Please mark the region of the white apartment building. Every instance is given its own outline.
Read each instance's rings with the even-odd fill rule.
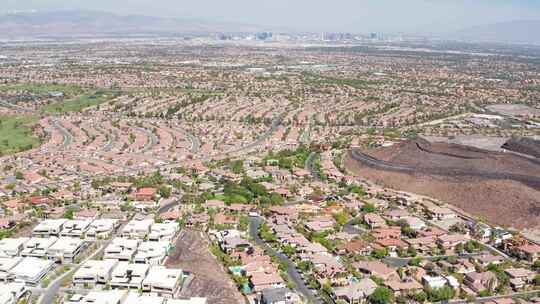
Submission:
[[[151,232],[151,227],[154,223],[154,219],[147,219],[139,220],[133,219],[125,225],[121,232],[121,236],[126,238],[135,239],[143,239]]]
[[[118,264],[118,260],[88,260],[74,273],[73,278],[73,286],[83,287],[86,285],[93,287],[97,285],[104,285],[111,280],[113,270]]]
[[[37,286],[44,276],[54,268],[55,263],[49,260],[32,257],[22,258],[22,259],[9,273],[15,278],[15,282],[27,284],[25,285],[29,286]]]
[[[161,297],[153,295],[134,293],[136,292],[129,292],[125,300],[122,304],[165,304],[165,299]]]
[[[6,257],[6,258],[19,256],[29,238],[6,238],[1,240],[0,241],[0,257]]]
[[[130,262],[133,258],[139,245],[139,240],[133,239],[120,238],[116,238],[105,248],[104,255],[104,259],[112,259],[125,262]]]
[[[180,269],[169,269],[162,266],[152,266],[149,271],[148,276],[144,279],[142,288],[143,292],[149,292],[156,295],[164,297],[172,297],[176,294],[182,283],[183,277],[183,271]]]
[[[111,237],[114,231],[118,228],[120,224],[119,220],[115,219],[95,219],[90,225],[86,233],[87,238],[92,239],[106,239]]]
[[[47,255],[48,259],[56,261],[63,262],[61,261],[73,262],[75,257],[83,250],[84,240],[77,238],[64,237],[60,237],[56,242],[49,247],[47,251]]]
[[[114,290],[110,290],[108,291],[92,291],[85,295],[76,294],[72,296],[69,300],[63,303],[70,304],[121,304],[124,300],[128,291]]]
[[[7,282],[12,281],[13,278],[11,274],[11,270],[23,259],[20,257],[14,257],[10,258],[0,258],[0,282]]]
[[[136,263],[148,264],[153,265],[160,265],[164,260],[168,253],[169,246],[170,246],[168,242],[143,242],[139,244],[139,245],[136,253],[133,260]]]
[[[69,220],[65,219],[46,219],[39,223],[33,230],[33,236],[36,237],[44,237],[46,238],[52,236],[59,236],[61,231],[62,231],[64,224]]]
[[[59,239],[56,237],[51,237],[49,238],[32,238],[27,242],[25,244],[24,248],[21,253],[21,257],[35,257],[42,258],[46,256],[48,249]]]
[[[150,233],[148,236],[148,241],[165,241],[172,242],[175,237],[180,229],[179,223],[175,222],[169,222],[165,223],[157,223],[152,225]]]
[[[146,264],[137,264],[125,262],[120,262],[113,271],[111,280],[110,284],[112,288],[122,288],[133,289],[137,290],[142,288],[142,282],[146,277],[148,273],[150,266]]]
[[[3,292],[0,292],[0,304],[14,304],[18,303],[21,298],[26,292],[27,290],[24,284],[18,283],[8,283],[6,284],[0,283],[0,290]]]
[[[71,237],[80,238],[84,237],[92,222],[92,220],[88,219],[84,220],[68,220],[68,221],[64,223],[60,236],[67,237]]]

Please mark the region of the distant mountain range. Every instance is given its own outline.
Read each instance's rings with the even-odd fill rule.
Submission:
[[[172,35],[195,34],[257,32],[269,29],[261,26],[221,21],[213,21],[191,18],[173,18],[155,17],[140,15],[121,15],[99,11],[77,10],[73,11],[53,11],[43,12],[37,11],[13,13],[0,16],[0,39],[12,39],[44,37],[60,37],[143,35],[160,35],[167,34]],[[477,26],[452,33],[443,34],[443,38],[476,42],[490,42],[540,44],[540,20],[525,20]]]
[[[520,20],[514,21],[470,27],[449,35],[449,38],[469,41],[480,42],[514,43],[525,44],[540,44],[540,20]]]
[[[229,22],[209,21],[197,19],[184,19],[155,17],[138,15],[121,16],[116,14],[98,11],[53,11],[51,12],[31,12],[0,15],[0,37],[5,38],[38,37],[42,36],[51,37],[85,36],[100,35],[139,34],[195,34],[229,32],[250,32],[263,30],[256,26]]]

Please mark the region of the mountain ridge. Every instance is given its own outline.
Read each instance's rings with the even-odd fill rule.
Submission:
[[[84,10],[67,10],[65,11],[54,11],[7,14],[0,16],[0,36],[4,37],[39,36],[60,36],[114,34],[202,34],[226,32],[250,32],[264,30],[259,26],[239,23],[220,21],[210,21],[192,18],[174,18],[139,15],[120,15],[108,12]]]

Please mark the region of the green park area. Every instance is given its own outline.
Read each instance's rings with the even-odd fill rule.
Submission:
[[[0,85],[0,92],[10,92],[8,91],[25,92],[30,94],[39,95],[45,95],[51,92],[61,92],[68,96],[75,96],[82,93],[84,91],[79,87],[70,85],[54,84],[41,84],[19,83],[21,84],[16,84]]]
[[[43,107],[41,110],[45,113],[58,113],[79,112],[85,109],[90,107],[97,106],[110,100],[118,96],[118,92],[98,90],[90,93],[86,93],[73,98],[61,101],[55,102]]]
[[[0,155],[5,155],[19,152],[31,149],[38,146],[40,143],[40,139],[32,133],[31,125],[36,122],[36,117],[20,116],[0,116]]]

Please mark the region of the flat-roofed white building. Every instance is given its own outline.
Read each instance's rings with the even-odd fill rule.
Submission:
[[[83,250],[83,246],[85,243],[85,241],[79,238],[60,237],[55,243],[48,248],[47,253],[47,257],[52,260],[57,261],[63,261],[72,262],[77,255]]]
[[[119,220],[115,219],[96,219],[91,223],[89,228],[86,233],[87,238],[92,239],[106,239],[111,237],[114,231],[118,228],[120,224]]]
[[[68,300],[63,303],[70,304],[121,304],[126,297],[127,291],[117,290],[109,290],[107,291],[92,291],[85,295],[75,294]]]
[[[167,300],[167,304],[207,304],[207,298],[199,297],[193,297],[189,299],[171,299]]]
[[[20,257],[11,257],[9,258],[0,258],[0,281],[3,282],[8,282],[12,280],[13,278],[11,274],[11,270],[23,259]]]
[[[150,266],[146,264],[137,264],[125,262],[119,262],[113,271],[112,276],[110,283],[112,288],[119,288],[138,289],[142,288],[142,282],[146,277],[148,273]]]
[[[7,238],[0,240],[0,257],[12,257],[19,256],[29,238]]]
[[[34,286],[38,285],[45,275],[52,270],[55,264],[54,262],[49,260],[32,257],[26,257],[21,260],[14,268],[10,270],[10,274],[14,276],[15,282],[23,283],[29,286]]]
[[[156,295],[166,297],[172,297],[176,294],[182,283],[183,277],[183,271],[180,269],[170,269],[163,266],[152,266],[149,271],[147,277],[144,279],[142,288],[143,292],[149,292]]]
[[[123,237],[134,239],[143,239],[150,233],[151,227],[154,223],[154,219],[147,219],[139,220],[133,219],[124,226],[121,233]]]
[[[26,292],[27,290],[24,284],[18,283],[0,283],[0,304],[15,304],[19,302],[19,301]]]
[[[154,265],[160,265],[164,260],[167,255],[170,246],[168,242],[143,242],[139,244],[139,245],[136,253],[133,260],[136,263],[140,263]]]
[[[99,284],[104,285],[111,280],[114,268],[118,265],[118,261],[114,260],[88,260],[74,273],[73,278],[73,286],[82,286],[87,285],[92,287]]]
[[[179,223],[175,222],[168,222],[166,223],[157,223],[152,225],[150,233],[148,236],[148,241],[166,241],[170,242],[174,239],[178,232],[180,228]]]
[[[45,220],[44,220],[36,226],[33,230],[33,236],[38,237],[42,237],[59,236],[61,231],[62,231],[64,224],[69,220],[65,219],[47,219]]]
[[[46,256],[48,249],[59,239],[56,237],[51,237],[49,238],[32,238],[25,244],[24,248],[21,253],[21,256],[26,257],[35,257],[42,258]]]
[[[126,298],[122,304],[165,304],[165,299],[161,297],[157,296],[144,294],[140,294],[135,292],[129,292]]]
[[[139,245],[139,240],[133,239],[120,238],[116,238],[104,249],[104,259],[112,259],[125,262],[130,262],[133,258],[136,252]]]
[[[68,221],[64,223],[60,236],[67,237],[73,237],[80,238],[84,237],[92,222],[92,220],[88,219],[84,220],[68,220]]]

